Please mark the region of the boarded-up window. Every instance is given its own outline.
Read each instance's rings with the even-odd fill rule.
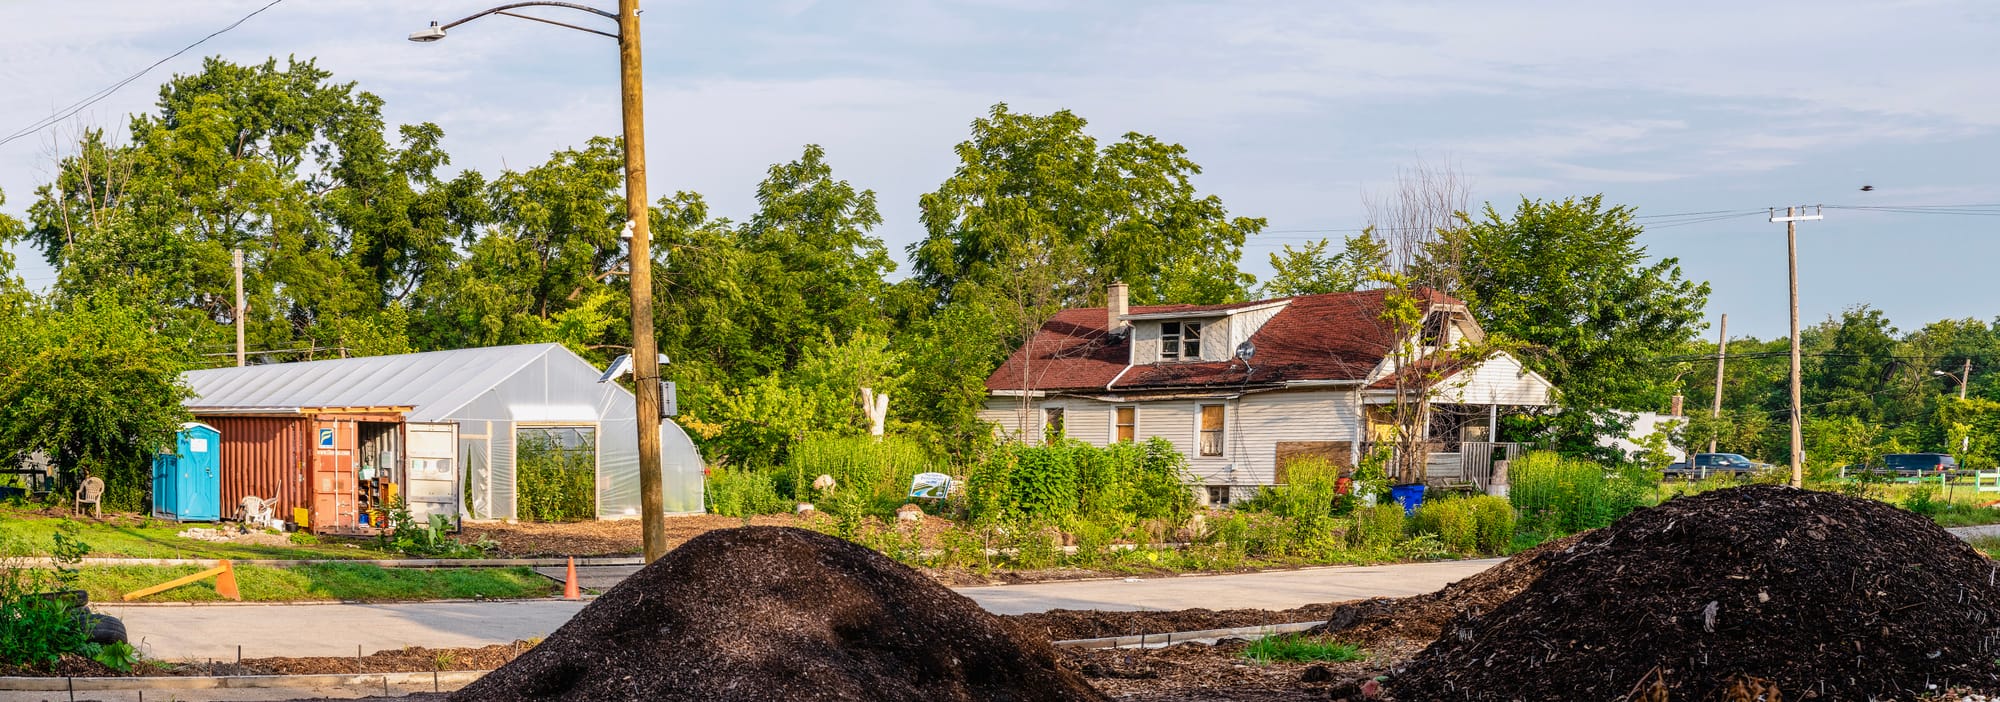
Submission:
[[[1224,436],[1224,405],[1201,405],[1200,410],[1199,454],[1203,456],[1223,456]]]
[[[1046,443],[1054,443],[1059,441],[1065,436],[1064,417],[1064,408],[1053,407],[1044,409],[1044,439]]]
[[[1115,411],[1115,440],[1119,442],[1134,442],[1136,438],[1136,407],[1118,407]]]
[[[1300,441],[1292,442],[1283,441],[1275,443],[1275,470],[1274,482],[1278,484],[1288,484],[1289,469],[1292,463],[1301,460],[1323,460],[1341,467],[1343,475],[1349,472],[1353,469],[1352,443],[1347,441]]]

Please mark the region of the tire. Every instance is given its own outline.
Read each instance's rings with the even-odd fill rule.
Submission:
[[[90,621],[88,642],[102,644],[123,643],[128,641],[127,632],[124,624],[120,619],[106,615],[89,615]]]

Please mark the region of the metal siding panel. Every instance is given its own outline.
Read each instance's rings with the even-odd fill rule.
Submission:
[[[290,520],[293,508],[311,506],[307,480],[310,420],[304,417],[283,418],[212,416],[201,418],[220,432],[220,502],[223,515],[233,515],[242,498],[251,495],[273,499],[278,503],[277,515]]]

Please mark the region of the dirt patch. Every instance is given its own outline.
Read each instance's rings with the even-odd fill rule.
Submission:
[[[2000,587],[2000,569],[1926,518],[1879,502],[1775,486],[1746,486],[1681,498],[1632,514],[1546,557],[1543,573],[1516,596],[1483,615],[1454,619],[1390,686],[1399,700],[1618,699],[1720,700],[1730,687],[1777,689],[1787,699],[1907,699],[1950,686],[2000,690]]]
[[[1228,700],[1242,702],[1285,702],[1329,699],[1333,687],[1373,678],[1385,672],[1390,661],[1374,656],[1358,662],[1317,664],[1251,661],[1243,657],[1245,642],[1226,641],[1213,646],[1186,644],[1156,649],[1122,649],[1064,650],[1065,662],[1088,678],[1091,684],[1116,699],[1152,702],[1175,702],[1203,700]],[[1308,674],[1314,667],[1322,670]]]
[[[648,699],[661,700],[766,699],[869,700],[1104,700],[1079,676],[1061,666],[1051,648],[926,577],[879,554],[840,539],[796,528],[749,527],[714,532],[695,538],[601,596],[534,649],[451,697],[467,701]]]
[[[66,655],[55,665],[44,667],[21,667],[0,665],[0,676],[157,677],[324,674],[488,670],[500,667],[535,645],[533,641],[517,641],[510,644],[468,648],[437,649],[417,647],[379,651],[362,657],[273,657],[245,659],[240,662],[213,662],[161,663],[145,661],[128,672],[120,672],[83,656]]]
[[[1052,641],[1113,637],[1143,634],[1182,632],[1327,620],[1328,616],[1347,607],[1347,602],[1311,605],[1285,610],[1266,610],[1244,609],[1224,610],[1194,609],[1171,611],[1135,611],[1131,612],[1057,609],[1044,612],[1003,617],[1024,630],[1045,636]]]
[[[1379,598],[1327,605],[1330,609],[1323,618],[1327,623],[1309,630],[1308,634],[1332,636],[1346,642],[1376,646],[1393,645],[1420,648],[1435,640],[1446,625],[1457,618],[1481,616],[1518,594],[1545,572],[1554,557],[1567,551],[1579,537],[1571,537],[1545,543],[1516,555],[1491,568],[1430,593],[1401,598]]]

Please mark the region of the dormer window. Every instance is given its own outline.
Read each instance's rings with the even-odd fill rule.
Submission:
[[[1433,312],[1426,316],[1422,328],[1422,345],[1428,347],[1442,347],[1447,339],[1447,327],[1451,321],[1451,313],[1443,312]]]
[[[1167,361],[1201,360],[1201,344],[1202,322],[1184,322],[1168,321],[1162,323],[1161,344],[1161,360]]]

